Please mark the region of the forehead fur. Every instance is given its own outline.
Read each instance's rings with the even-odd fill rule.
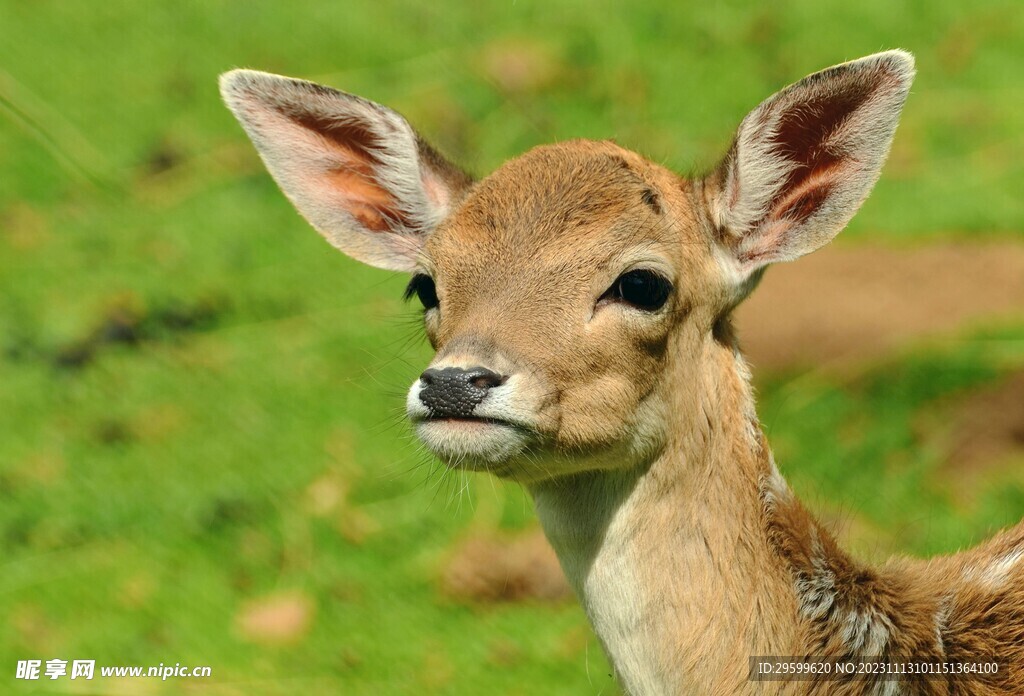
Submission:
[[[654,166],[639,156],[612,143],[578,140],[538,147],[508,162],[476,185],[437,237],[458,237],[461,242],[471,241],[501,247],[514,246],[517,255],[541,252],[557,240],[564,255],[565,243],[585,246],[599,234],[620,228],[616,236],[640,232],[638,225],[649,216],[655,216],[661,205]]]

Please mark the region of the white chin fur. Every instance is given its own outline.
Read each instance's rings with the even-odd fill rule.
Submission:
[[[439,420],[435,421],[419,421],[415,427],[417,436],[435,455],[450,465],[470,469],[488,469],[506,462],[523,451],[531,440],[528,434],[516,426],[478,421],[463,421]]]

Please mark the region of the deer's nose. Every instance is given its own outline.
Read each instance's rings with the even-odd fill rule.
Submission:
[[[505,380],[501,375],[482,367],[474,367],[466,369],[454,367],[440,369],[434,368],[424,371],[420,378],[422,386],[419,397],[422,402],[430,411],[432,418],[444,418],[471,417],[476,406],[482,402],[489,390],[502,384]]]

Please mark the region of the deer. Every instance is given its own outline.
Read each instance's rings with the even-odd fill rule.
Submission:
[[[730,317],[772,264],[796,259],[825,245],[847,225],[878,179],[916,70],[912,54],[894,49],[830,67],[780,90],[744,117],[724,158],[708,175],[684,177],[611,141],[574,140],[537,146],[477,180],[441,155],[398,113],[374,102],[314,83],[240,68],[221,76],[221,94],[284,194],[326,240],[356,261],[410,275],[405,297],[419,299],[434,358],[407,392],[406,413],[419,441],[447,466],[518,482],[529,491],[540,523],[624,691],[630,694],[913,694],[1024,693],[1024,524],[1001,532],[971,550],[925,560],[898,557],[874,567],[850,556],[798,499],[777,468],[756,413],[751,378]],[[985,678],[963,673],[767,680],[752,677],[752,656],[821,656],[840,659],[911,657],[940,664],[998,657],[1004,669]]]

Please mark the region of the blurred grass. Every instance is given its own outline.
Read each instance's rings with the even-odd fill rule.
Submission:
[[[920,70],[885,175],[844,237],[857,241],[913,243],[943,238],[1020,237],[1024,226],[1024,15],[1017,2],[946,3],[789,1],[751,12],[739,3],[418,3],[1,1],[0,6],[0,521],[4,560],[0,583],[0,665],[31,657],[89,657],[108,664],[209,664],[215,678],[162,689],[230,693],[614,693],[606,665],[576,606],[462,606],[439,597],[435,578],[447,547],[469,529],[531,526],[533,513],[522,491],[481,478],[440,477],[416,450],[400,420],[401,393],[429,358],[412,312],[398,303],[403,278],[359,266],[333,252],[291,211],[216,95],[216,75],[241,65],[319,80],[396,107],[453,158],[480,175],[533,144],[571,137],[609,137],[684,172],[712,165],[745,112],[784,83],[841,60],[896,46],[916,52]],[[972,509],[955,505],[934,473],[941,454],[920,446],[914,415],[945,396],[984,385],[1022,366],[1024,330],[1009,328],[901,356],[852,382],[781,375],[762,384],[762,413],[783,467],[818,509],[855,510],[889,548],[926,553],[952,550],[1022,516],[1020,480],[993,483]],[[311,627],[287,645],[248,641],[236,624],[247,602],[285,592],[312,599]]]

